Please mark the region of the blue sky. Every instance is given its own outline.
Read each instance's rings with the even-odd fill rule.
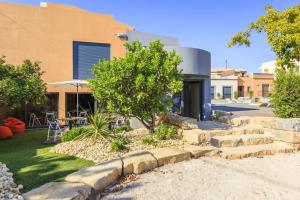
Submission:
[[[179,38],[182,46],[186,46],[200,48],[210,51],[212,55],[212,67],[216,68],[225,67],[225,60],[228,59],[228,66],[232,68],[243,68],[251,72],[258,72],[261,63],[275,58],[265,40],[264,34],[252,34],[252,44],[250,48],[243,47],[227,49],[227,44],[231,36],[238,31],[244,30],[249,23],[255,20],[264,13],[264,6],[268,4],[272,5],[277,9],[282,10],[295,4],[299,3],[299,0],[50,0],[46,2],[69,4],[80,7],[89,11],[102,13],[111,14],[118,20],[124,23],[134,26],[136,30],[164,35],[174,36]],[[39,5],[39,1],[33,0],[12,0],[11,2]]]

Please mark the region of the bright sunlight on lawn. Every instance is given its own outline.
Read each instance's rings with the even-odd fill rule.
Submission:
[[[41,130],[37,131],[28,131],[22,136],[14,136],[12,139],[0,141],[0,162],[4,162],[7,166],[14,174],[14,179],[17,184],[22,184],[24,187],[22,193],[46,183],[53,181],[61,181],[67,175],[83,167],[93,165],[93,162],[66,155],[60,154],[51,153],[50,151],[53,145],[45,145],[41,143],[46,139],[47,133],[45,130]]]

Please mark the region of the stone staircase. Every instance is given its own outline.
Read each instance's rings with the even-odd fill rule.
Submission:
[[[197,149],[197,152],[201,151],[201,148],[206,151],[209,149],[215,154],[204,154],[209,156],[216,155],[226,159],[239,159],[249,157],[261,157],[267,155],[273,155],[277,153],[291,153],[295,152],[295,148],[291,145],[285,142],[275,140],[270,130],[266,131],[266,130],[262,128],[257,128],[252,126],[250,127],[238,127],[230,129],[224,130],[203,130],[199,129],[185,130],[183,132],[183,137],[186,142],[190,145],[199,147],[193,149]],[[190,150],[193,147],[189,146]]]

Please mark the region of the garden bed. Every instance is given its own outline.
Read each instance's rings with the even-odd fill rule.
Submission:
[[[125,134],[131,142],[125,147],[129,148],[126,151],[114,152],[111,149],[111,142],[103,139],[91,140],[93,139],[75,140],[58,144],[53,148],[53,152],[58,153],[66,154],[93,161],[98,162],[108,160],[123,155],[129,151],[144,150],[148,150],[156,148],[165,147],[175,146],[178,148],[183,148],[184,141],[178,136],[175,138],[167,140],[160,140],[153,144],[146,144],[142,142],[142,138],[146,135],[150,135],[147,129],[135,129],[137,130],[130,131]]]

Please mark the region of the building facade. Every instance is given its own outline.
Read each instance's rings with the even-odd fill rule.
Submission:
[[[211,99],[232,99],[234,98],[234,94],[237,93],[238,89],[238,77],[242,74],[246,73],[247,72],[243,70],[225,69],[212,69],[211,72]]]
[[[263,98],[267,98],[272,91],[273,87],[274,74],[266,73],[255,73],[248,75],[245,70],[237,69],[212,69],[211,76],[211,99],[232,99],[236,97],[244,97],[260,99]]]
[[[115,57],[121,57],[125,55],[126,51],[124,44],[128,41],[139,40],[143,43],[147,44],[151,41],[159,39],[166,45],[166,49],[174,49],[183,56],[184,62],[180,67],[183,71],[185,78],[185,89],[183,93],[183,103],[183,115],[199,118],[208,119],[210,111],[209,108],[210,99],[209,95],[210,81],[210,53],[204,50],[180,47],[177,39],[138,32],[131,26],[117,21],[110,15],[89,12],[76,7],[65,5],[43,3],[39,6],[24,5],[12,3],[0,2],[0,55],[6,55],[6,62],[17,65],[23,62],[23,60],[28,59],[35,61],[40,61],[42,69],[45,73],[42,78],[48,85],[48,102],[42,110],[54,110],[58,112],[59,118],[64,118],[68,112],[73,112],[76,100],[76,87],[56,87],[50,83],[74,80],[86,80],[92,77],[91,70],[92,65],[97,63],[101,59],[109,60]],[[81,108],[94,108],[94,100],[87,87],[79,88],[79,100]]]
[[[262,63],[260,70],[261,70],[261,73],[266,73],[275,74],[276,68],[277,68],[276,63],[276,61],[274,60],[272,61],[270,61]],[[295,71],[299,73],[300,73],[300,62],[295,62],[296,68],[295,66]]]
[[[251,97],[251,96],[255,98],[267,98],[273,89],[274,85],[273,80],[274,82],[274,74],[264,73],[254,73],[252,74],[238,77],[238,96],[241,97]]]

